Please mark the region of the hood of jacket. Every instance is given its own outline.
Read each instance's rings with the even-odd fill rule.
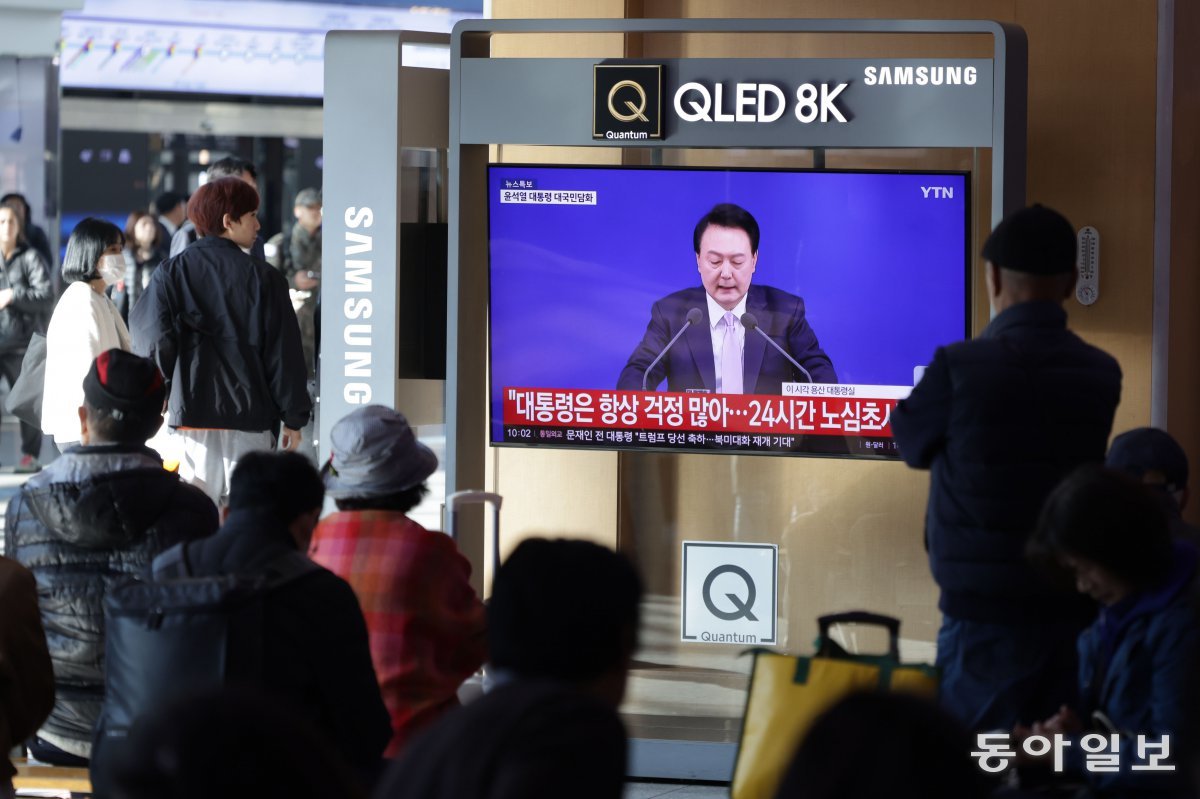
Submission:
[[[51,531],[63,541],[85,548],[107,549],[131,546],[141,540],[152,524],[161,518],[173,499],[179,482],[175,475],[164,470],[160,459],[151,449],[105,446],[81,446],[70,449],[27,483],[24,492],[29,510]]]

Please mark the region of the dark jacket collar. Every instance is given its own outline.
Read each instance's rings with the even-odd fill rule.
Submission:
[[[18,241],[14,249],[11,257],[6,260],[3,257],[2,253],[0,253],[0,263],[6,264],[10,264],[18,260],[30,247],[29,243]]]
[[[224,248],[237,250],[239,252],[243,252],[239,246],[231,240],[220,236],[204,236],[199,238],[190,246],[194,247],[209,248]]]
[[[217,535],[231,535],[257,539],[261,542],[276,545],[281,544],[294,551],[299,549],[293,537],[286,527],[271,510],[260,508],[248,508],[230,511]]]
[[[1173,602],[1195,578],[1200,554],[1191,542],[1177,540],[1172,542],[1173,550],[1172,568],[1165,580],[1157,587],[1132,594],[1110,607],[1101,609],[1097,622],[1102,662],[1107,667],[1124,633],[1137,619],[1158,613]]]
[[[995,317],[985,328],[981,334],[983,338],[997,337],[1016,328],[1024,327],[1066,329],[1067,315],[1061,304],[1053,301],[1029,301],[1010,306]]]
[[[187,555],[192,573],[200,575],[223,574],[255,574],[267,569],[272,562],[289,553],[300,555],[299,549],[285,526],[269,511],[251,508],[231,511],[216,535],[189,544]]]
[[[132,454],[146,455],[162,463],[162,459],[159,453],[143,444],[115,443],[102,443],[90,445],[77,444],[66,451],[82,455]]]

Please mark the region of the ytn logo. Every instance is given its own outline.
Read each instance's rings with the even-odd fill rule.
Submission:
[[[935,186],[921,186],[921,190],[925,198],[942,199],[953,199],[954,195],[953,187]]]
[[[662,139],[661,86],[662,65],[596,64],[594,68],[593,109],[593,137],[614,140]]]

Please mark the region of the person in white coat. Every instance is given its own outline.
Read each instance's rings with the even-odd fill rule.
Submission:
[[[67,287],[55,308],[48,329],[42,416],[43,431],[53,437],[58,448],[63,451],[80,442],[81,434],[78,409],[83,403],[83,381],[98,354],[114,348],[131,351],[130,334],[115,305],[104,291],[125,277],[124,234],[116,225],[101,219],[86,218],[76,226],[70,237],[62,266],[62,276]]]

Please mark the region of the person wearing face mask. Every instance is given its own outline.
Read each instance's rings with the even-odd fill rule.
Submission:
[[[81,434],[78,411],[83,399],[83,380],[94,359],[101,353],[113,348],[129,351],[131,347],[130,333],[116,306],[104,292],[125,278],[124,235],[118,227],[107,221],[95,218],[86,218],[76,226],[69,239],[61,271],[67,287],[54,310],[47,333],[47,349],[42,416],[43,430],[53,437],[58,448],[63,451],[79,443]]]
[[[1087,463],[1103,463],[1121,388],[1121,370],[1115,359],[1068,330],[1064,303],[1073,291],[1076,275],[1076,235],[1071,223],[1058,212],[1037,204],[1006,215],[984,244],[985,280],[994,317],[978,337],[939,348],[916,386],[891,414],[892,433],[908,466],[932,471],[924,537],[944,619],[938,635],[936,661],[941,672],[940,699],[945,707],[972,730],[1007,729],[1046,718],[1075,693],[1075,638],[1088,622],[1092,609],[1042,581],[1025,559],[1024,549],[1045,498],[1072,469]]]
[[[173,432],[182,478],[202,489],[218,504],[228,495],[229,478],[240,457],[250,451],[274,449],[276,433],[282,425],[279,443],[284,450],[296,449],[311,410],[300,333],[284,276],[262,259],[246,253],[257,238],[259,194],[240,178],[220,178],[203,185],[188,201],[188,217],[202,237],[159,266],[130,316],[134,352],[154,359],[169,383],[168,423]]]
[[[39,331],[52,304],[52,288],[45,260],[26,240],[23,225],[23,217],[15,200],[0,203],[0,374],[12,385],[20,373],[25,351],[33,333]],[[23,473],[36,472],[41,468],[37,460],[42,446],[42,430],[21,421],[21,459],[15,471]]]

